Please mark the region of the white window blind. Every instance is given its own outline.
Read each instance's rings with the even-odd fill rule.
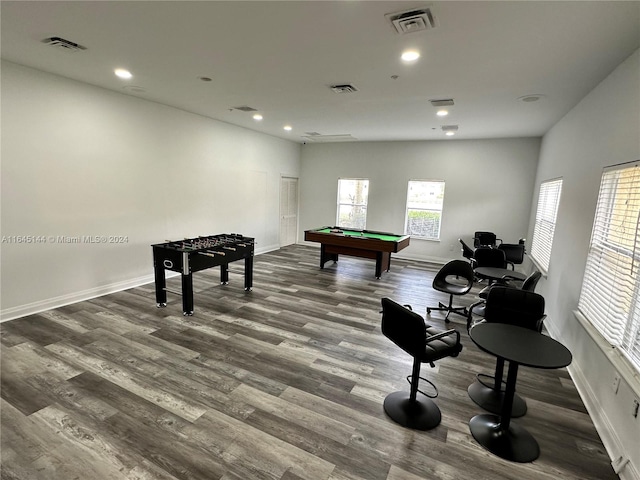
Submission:
[[[555,179],[541,183],[534,227],[531,251],[531,255],[538,265],[541,270],[546,273],[549,267],[556,222],[557,213],[562,189],[562,179]]]
[[[634,164],[609,168],[603,173],[582,289],[578,306],[579,310],[610,343],[618,348],[629,358],[636,369],[640,370],[640,283],[638,275],[640,260],[639,216],[640,212],[640,164]]]

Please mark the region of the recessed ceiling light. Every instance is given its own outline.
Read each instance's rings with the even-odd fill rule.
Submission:
[[[292,130],[292,126],[288,125],[286,125],[283,127],[285,131],[290,131]]]
[[[253,119],[259,121],[263,119],[263,116],[260,114],[257,113],[253,115]]]
[[[442,117],[447,116],[449,112],[445,109],[442,109],[437,111],[436,115]]]
[[[132,78],[133,75],[127,70],[125,69],[115,69],[114,73],[120,78],[124,79],[128,79]]]
[[[454,136],[458,129],[458,125],[444,125],[441,127],[447,137],[448,136]]]
[[[420,56],[419,52],[415,50],[408,50],[404,52],[403,52],[400,58],[404,61],[409,62],[417,60]]]

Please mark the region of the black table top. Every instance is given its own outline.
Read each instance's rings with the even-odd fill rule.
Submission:
[[[475,272],[483,276],[494,280],[498,280],[506,275],[522,280],[526,278],[525,274],[507,268],[491,267],[475,267]]]
[[[511,362],[515,362],[521,365],[537,368],[550,369],[561,368],[570,364],[572,360],[572,354],[564,345],[549,337],[532,330],[513,325],[498,323],[483,323],[475,326],[469,332],[470,338],[479,348],[486,352]]]

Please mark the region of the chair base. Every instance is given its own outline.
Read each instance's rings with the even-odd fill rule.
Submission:
[[[434,428],[440,424],[441,420],[441,413],[437,405],[431,399],[422,397],[418,398],[414,401],[410,401],[410,393],[399,391],[390,394],[385,398],[383,406],[386,413],[393,421],[405,427],[417,430],[428,430]]]
[[[445,322],[449,323],[449,317],[448,319],[450,313],[455,313],[466,317],[469,315],[467,307],[462,306],[458,307],[455,307],[451,305],[446,305],[439,301],[439,307],[427,307],[426,311],[428,315],[433,311],[446,311],[447,313],[445,317]]]
[[[501,415],[503,403],[505,395],[503,391],[497,391],[484,385],[477,380],[469,386],[467,391],[470,398],[479,406],[485,410],[496,415]],[[516,394],[514,394],[512,409],[511,418],[516,418],[524,416],[527,410],[527,406],[526,401]]]

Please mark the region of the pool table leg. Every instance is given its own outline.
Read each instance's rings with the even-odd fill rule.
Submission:
[[[382,272],[383,256],[383,252],[376,252],[375,278],[380,280]]]
[[[321,244],[321,245],[320,268],[323,269],[326,262],[332,260],[335,262],[339,261],[338,260],[338,254],[336,253],[331,253],[327,254],[326,251],[325,244]]]

